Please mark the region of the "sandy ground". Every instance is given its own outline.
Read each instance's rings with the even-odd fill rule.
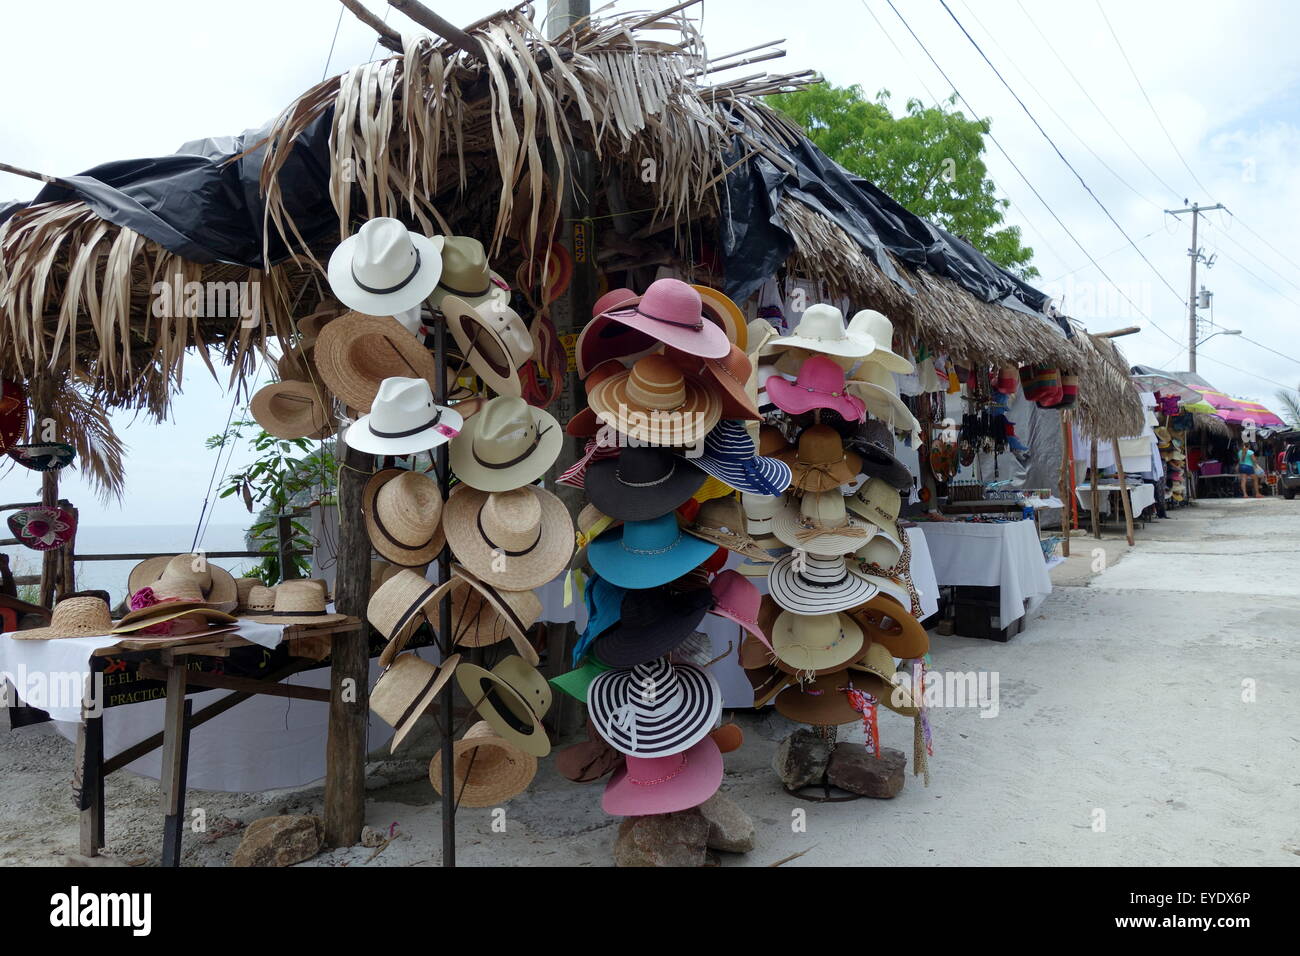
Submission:
[[[1207,500],[1139,530],[1135,549],[1111,533],[1102,541],[1075,536],[1073,557],[1052,572],[1058,589],[1033,616],[1026,631],[1006,644],[935,635],[934,664],[941,671],[997,674],[997,716],[982,717],[978,706],[932,710],[935,739],[931,786],[912,776],[895,800],[813,804],[786,796],[769,767],[774,746],[792,727],[777,715],[740,714],[747,743],[728,758],[724,790],[752,815],[759,844],[750,855],[724,858],[723,865],[766,865],[801,852],[788,866],[909,864],[1152,865],[1300,865],[1300,588],[1300,502]],[[459,812],[459,864],[608,866],[618,823],[599,809],[600,787],[570,785],[545,760],[534,786],[495,817],[489,809]],[[77,819],[68,794],[72,746],[47,727],[0,733],[0,865],[61,863],[77,851]],[[427,778],[428,738],[405,760],[375,760],[370,769],[367,823],[400,834],[379,852],[360,847],[325,852],[305,865],[432,865],[440,862],[440,812]],[[241,825],[274,813],[320,811],[320,788],[288,792],[229,794],[190,791],[188,805],[205,809],[208,832],[186,834],[185,865],[223,865],[239,842]],[[156,782],[117,773],[108,783],[108,858],[119,865],[153,863],[161,842]],[[884,743],[910,753],[911,724],[887,712],[881,722]]]

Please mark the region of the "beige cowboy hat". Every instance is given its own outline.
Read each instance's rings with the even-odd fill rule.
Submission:
[[[130,612],[114,625],[113,633],[129,633],[174,620],[187,620],[209,624],[237,624],[238,620],[234,615],[219,611],[200,602],[168,600],[148,607]]]
[[[239,590],[232,575],[223,568],[211,563],[200,552],[170,556],[159,556],[146,559],[135,566],[128,575],[128,594],[134,594],[144,587],[150,587],[158,598],[172,598],[201,601],[221,611],[232,612],[238,608]]]
[[[452,565],[450,579],[438,588],[432,599],[436,601],[445,596],[450,600],[454,643],[467,647],[484,647],[509,639],[516,652],[534,667],[539,663],[538,653],[528,641],[527,632],[541,616],[544,607],[540,599],[532,590],[513,590],[499,589],[478,578],[459,565]]]
[[[843,315],[838,308],[827,304],[814,304],[802,313],[799,321],[789,335],[780,337],[770,342],[766,347],[770,351],[793,349],[803,349],[813,353],[846,358],[862,358],[870,354],[876,347],[874,340],[864,333],[852,337],[848,336]]]
[[[418,572],[408,569],[400,569],[385,581],[372,595],[367,606],[367,621],[389,641],[379,655],[380,666],[388,667],[405,648],[409,639],[421,625],[427,623],[432,627],[436,626],[434,618],[437,585],[427,580]]]
[[[270,384],[258,390],[250,401],[250,411],[253,417],[269,435],[285,439],[321,439],[333,433],[335,426],[327,404],[328,398],[321,396],[317,387],[307,382],[290,380]]]
[[[263,623],[286,625],[299,625],[336,623],[347,619],[346,615],[339,613],[327,613],[326,608],[326,597],[324,591],[318,584],[305,580],[288,580],[280,583],[275,590],[274,609],[269,613],[252,615],[251,620]]]
[[[427,382],[431,391],[437,388],[437,364],[432,353],[391,315],[369,315],[351,312],[332,321],[321,330],[314,349],[314,359],[319,374],[331,392],[358,412],[369,412],[382,382],[390,378],[418,378]]]
[[[456,296],[448,295],[441,302],[442,313],[463,358],[491,390],[499,395],[518,396],[523,392],[518,370],[533,356],[534,345],[526,324],[510,305],[502,298],[490,297],[474,305]]]
[[[474,307],[490,298],[508,299],[510,293],[506,280],[490,269],[484,246],[477,238],[459,235],[446,237],[442,251],[442,272],[437,285],[427,300],[434,309],[442,310],[442,304],[448,297],[456,297]]]
[[[560,574],[570,563],[576,535],[566,507],[553,493],[532,485],[503,492],[488,493],[459,484],[445,507],[444,524],[448,543],[459,562],[477,577],[500,589],[525,590],[541,586]]]
[[[479,721],[469,728],[461,739],[453,745],[453,796],[457,805],[469,807],[487,807],[496,806],[523,792],[535,777],[538,765],[537,757],[526,752],[499,736],[487,721]],[[440,750],[430,763],[429,776],[435,791],[441,795],[443,783],[442,754]]]
[[[450,443],[450,464],[457,477],[467,486],[485,492],[505,491],[530,484],[542,476],[558,458],[564,439],[564,431],[555,418],[544,410],[527,404],[521,397],[499,396],[486,403],[483,409],[463,424],[462,430]]]
[[[102,599],[91,597],[75,597],[59,601],[54,607],[48,627],[18,631],[7,635],[15,640],[47,640],[67,638],[108,636],[114,627],[108,605]]]
[[[517,655],[509,655],[496,664],[491,671],[467,662],[457,668],[456,677],[462,691],[481,716],[503,739],[527,753],[537,757],[545,757],[550,751],[550,742],[540,720],[551,707],[552,691],[549,682],[535,667]]]
[[[444,505],[438,484],[434,479],[423,473],[396,468],[379,470],[369,479],[363,490],[361,507],[370,541],[373,547],[383,558],[401,567],[422,567],[437,557],[446,542],[441,520]]]
[[[433,703],[457,668],[460,659],[459,655],[452,655],[440,666],[430,663],[413,652],[399,655],[380,676],[370,693],[369,708],[394,729],[394,735],[390,745],[390,753],[396,749],[414,727],[418,719]]]

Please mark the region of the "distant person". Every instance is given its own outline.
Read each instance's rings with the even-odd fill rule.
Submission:
[[[1251,497],[1247,491],[1247,478],[1253,479],[1254,498],[1263,498],[1260,488],[1260,476],[1254,449],[1248,444],[1243,443],[1238,451],[1237,460],[1237,468],[1239,475],[1241,494],[1243,498]]]

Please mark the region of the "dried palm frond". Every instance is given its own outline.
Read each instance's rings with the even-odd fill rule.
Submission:
[[[108,409],[101,397],[93,393],[87,393],[65,381],[54,394],[49,414],[56,423],[56,435],[76,449],[77,456],[72,466],[80,471],[103,502],[121,498],[125,488],[124,445],[111,426]]]

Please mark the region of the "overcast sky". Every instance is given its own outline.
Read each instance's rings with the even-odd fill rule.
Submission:
[[[891,90],[897,112],[908,98],[947,98],[955,84],[1016,164],[990,144],[987,161],[1000,194],[1012,200],[1009,221],[1022,225],[1044,288],[1094,331],[1139,324],[1143,331],[1120,342],[1131,361],[1179,370],[1186,367],[1189,226],[1162,213],[1189,200],[1227,205],[1236,218],[1215,211],[1202,220],[1201,245],[1218,260],[1199,280],[1215,292],[1213,316],[1219,327],[1245,332],[1208,341],[1199,354],[1201,374],[1226,392],[1271,404],[1278,387],[1300,383],[1300,253],[1291,240],[1300,211],[1300,60],[1295,54],[1300,8],[1289,2],[1154,2],[1010,0],[947,0],[949,6],[1092,191],[1151,263],[1145,263],[1044,138],[938,0],[893,0],[947,75],[945,80],[885,0],[820,0],[797,5],[773,0],[707,0],[699,7],[711,53],[717,56],[784,36],[788,56],[763,66],[782,72],[814,67],[833,83]],[[175,0],[67,0],[57,5],[16,0],[0,6],[0,161],[53,174],[75,173],[107,160],[167,154],[189,139],[239,132],[261,124],[322,77],[341,8],[332,0],[225,0],[219,7]],[[213,467],[202,441],[224,425],[231,401],[195,361],[169,426],[118,416],[115,424],[128,445],[128,501],[99,510],[74,475],[64,484],[88,524],[194,523]],[[327,69],[334,74],[375,55],[373,32],[345,13]],[[500,8],[498,2],[440,1],[431,5],[452,22],[468,23]],[[39,482],[18,468],[0,479],[0,501],[32,495]],[[39,184],[0,172],[0,198],[30,198]],[[217,508],[215,523],[244,523],[243,508],[229,499]],[[1103,17],[1103,10],[1143,85],[1140,89]],[[1131,306],[1089,260],[1090,255],[1137,307]],[[394,10],[387,19],[401,30],[411,25]],[[383,0],[367,0],[372,10],[385,12]]]

